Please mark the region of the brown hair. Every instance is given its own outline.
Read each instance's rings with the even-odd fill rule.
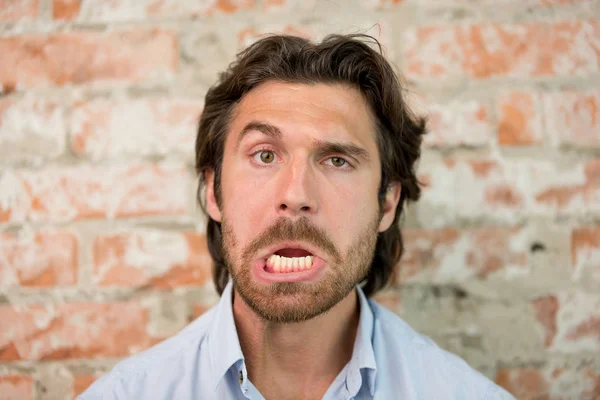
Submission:
[[[381,179],[378,196],[381,209],[390,182],[399,182],[402,188],[394,222],[387,231],[379,233],[374,257],[362,290],[370,297],[388,283],[403,252],[403,242],[398,222],[406,201],[416,201],[420,195],[420,188],[415,172],[415,164],[420,155],[420,147],[425,130],[425,120],[414,115],[405,103],[397,76],[382,54],[379,42],[370,36],[358,34],[354,35],[330,35],[320,43],[314,43],[302,38],[284,35],[269,36],[258,41],[238,54],[236,60],[220,75],[217,83],[207,91],[205,105],[200,121],[195,145],[196,157],[195,167],[199,176],[198,197],[201,207],[208,219],[206,232],[209,251],[213,259],[213,277],[217,290],[221,294],[229,278],[222,247],[221,225],[209,217],[200,195],[205,183],[204,170],[214,169],[214,190],[217,203],[221,208],[220,179],[224,148],[228,126],[233,110],[244,95],[258,85],[266,81],[279,81],[309,84],[320,83],[345,84],[360,90],[370,107],[375,118],[377,133],[377,143],[381,158]],[[368,46],[367,40],[377,45],[379,52]]]

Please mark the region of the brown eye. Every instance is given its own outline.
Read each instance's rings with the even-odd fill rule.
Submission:
[[[341,167],[345,165],[346,163],[346,162],[343,158],[337,157],[332,157],[331,160],[333,165],[337,167]]]
[[[261,161],[268,164],[273,162],[274,156],[273,152],[268,150],[264,150],[259,153]]]

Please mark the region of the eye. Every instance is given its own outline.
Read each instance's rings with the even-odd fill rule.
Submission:
[[[275,155],[273,151],[264,149],[266,150],[261,150],[257,152],[253,155],[256,160],[256,155],[257,156],[259,156],[259,160],[257,160],[263,163],[268,164],[272,163],[274,160]]]
[[[340,157],[331,157],[327,160],[331,160],[331,164],[336,167],[340,168],[346,165],[349,165],[347,161],[344,159]]]
[[[271,150],[267,149],[262,149],[252,154],[252,157],[258,162],[262,164],[270,164],[274,163],[275,157],[275,152]],[[334,167],[339,169],[343,169],[352,168],[351,164],[343,158],[335,156],[327,159],[328,163]]]

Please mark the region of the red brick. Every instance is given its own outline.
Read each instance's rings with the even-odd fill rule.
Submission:
[[[33,378],[29,376],[19,375],[4,375],[0,377],[0,398],[3,400],[33,400],[34,383]]]
[[[368,9],[382,9],[397,6],[404,3],[404,0],[362,0],[361,3],[364,6]]]
[[[82,2],[81,0],[53,0],[53,10],[54,18],[70,20],[76,19],[81,20],[101,20],[105,21],[126,20],[145,20],[150,18],[155,19],[159,18],[194,17],[206,15],[218,12],[229,14],[253,8],[257,0],[224,0],[190,1],[146,0],[135,4],[130,1],[114,1],[108,2],[100,0],[94,0]]]
[[[148,347],[155,343],[156,339],[149,336],[146,330],[148,319],[147,310],[135,302],[101,304],[91,303],[63,304],[51,306],[38,306],[16,307],[8,305],[0,306],[0,318],[7,328],[0,331],[0,361],[33,360],[54,360],[76,358],[91,358],[122,357],[130,355]]]
[[[456,223],[457,219],[466,219],[471,220],[486,217],[511,221],[523,211],[526,204],[529,188],[520,184],[522,176],[528,172],[517,165],[509,164],[488,160],[473,160],[467,161],[451,159],[446,159],[443,163],[426,165],[422,166],[421,176],[426,177],[430,183],[424,188],[422,200],[417,204],[419,216],[433,221],[427,223],[437,226]],[[432,215],[430,211],[432,207],[443,207],[444,211]]]
[[[316,34],[311,27],[291,25],[286,25],[267,26],[261,28],[253,27],[249,27],[242,30],[237,34],[238,44],[238,48],[244,48],[261,38],[273,34],[286,34],[299,36],[308,39],[314,39]]]
[[[555,6],[567,5],[576,4],[587,3],[591,1],[589,0],[538,0],[537,5],[542,7]]]
[[[38,17],[39,7],[39,0],[0,0],[0,21],[14,21],[22,19],[30,19]]]
[[[556,316],[559,308],[558,299],[554,296],[546,296],[535,300],[532,304],[537,321],[540,323],[544,330],[544,344],[547,348],[551,346],[557,331],[557,325]]]
[[[160,288],[187,285],[202,285],[211,277],[212,260],[208,252],[205,236],[191,232],[169,232],[153,230],[102,236],[95,239],[93,247],[93,279],[95,283],[105,286],[152,286]]]
[[[71,20],[76,18],[80,11],[81,5],[81,0],[52,0],[52,14],[54,19],[63,20]]]
[[[468,163],[475,177],[480,178],[486,178],[490,176],[494,172],[500,170],[501,166],[494,161],[484,160],[472,160],[468,162]],[[455,167],[457,164],[455,160],[446,160],[448,167]]]
[[[539,110],[539,101],[536,94],[527,92],[513,92],[504,95],[499,99],[498,104],[499,111],[498,142],[502,145],[530,145],[542,143],[542,119]]]
[[[549,389],[549,384],[538,370],[528,368],[516,369],[511,369],[505,368],[500,370],[499,370],[496,376],[496,383],[504,388],[520,400],[530,399],[532,400],[538,396],[544,395],[547,396]]]
[[[596,159],[586,163],[579,169],[572,171],[555,171],[556,175],[550,178],[546,184],[541,186],[535,193],[535,200],[538,205],[543,206],[555,212],[586,212],[600,209],[600,159]],[[548,171],[542,173],[548,176]]]
[[[565,145],[584,148],[595,147],[600,148],[600,90],[584,92],[564,91],[551,93],[544,95],[544,109],[546,121],[546,125],[550,136],[556,145]]]
[[[527,267],[527,254],[525,250],[516,248],[512,243],[521,230],[517,228],[494,228],[490,227],[461,231],[452,228],[436,230],[405,230],[403,234],[405,242],[405,253],[399,265],[400,270],[398,282],[402,283],[414,281],[424,281],[442,283],[461,281],[469,279],[484,279],[494,273],[499,272],[503,269],[514,268],[523,269]]]
[[[166,72],[174,72],[177,65],[178,53],[176,35],[172,32],[154,29],[146,30],[99,33],[93,32],[61,33],[45,35],[28,35],[0,38],[0,84],[7,90],[70,84],[80,84],[101,81],[139,82]]]
[[[407,34],[405,54],[407,75],[414,78],[441,78],[463,76],[478,78],[486,78],[499,76],[511,77],[566,76],[593,74],[600,71],[600,53],[598,49],[600,41],[600,24],[594,20],[550,23],[536,23],[513,25],[485,24],[475,25],[453,25],[421,27]]]
[[[503,368],[498,371],[495,379],[497,383],[515,396],[518,400],[554,400],[577,399],[588,399],[592,400],[600,398],[600,373],[589,367],[569,370],[564,368],[546,367],[541,369],[527,368]]]
[[[422,275],[428,270],[432,273],[440,268],[444,255],[448,254],[456,244],[461,234],[455,229],[433,230],[423,230],[407,229],[403,231],[404,247],[404,253],[399,264],[400,272],[397,277],[399,283],[409,282],[415,279]]]
[[[254,7],[256,0],[217,0],[213,4],[212,10],[216,10],[227,13],[232,13],[238,11],[242,9],[248,9]]]
[[[583,352],[596,353],[600,351],[600,296],[593,294],[588,294],[581,292],[571,292],[538,298],[532,304],[535,315],[544,333],[544,344],[549,350],[564,353],[572,353]]]
[[[311,41],[318,41],[331,32],[332,24],[336,25],[338,30],[348,30],[348,23],[337,26],[340,21],[328,21],[329,30],[324,30],[324,25],[322,20],[312,19],[299,24],[271,23],[245,27],[237,33],[238,45],[238,49],[242,49],[254,43],[259,39],[270,36],[274,34],[282,34],[298,36]],[[377,39],[386,55],[391,58],[393,51],[391,39],[393,35],[391,26],[385,21],[376,19],[372,19],[367,22],[363,19],[357,24],[368,25],[371,27],[360,32],[371,36]],[[285,6],[288,8],[287,13],[300,13],[308,11],[314,13],[314,8],[319,6],[317,5],[311,7],[311,2],[316,0],[306,0],[308,1],[289,2]],[[371,47],[377,51],[379,51],[378,47],[373,44]]]
[[[191,100],[149,98],[151,99],[125,100],[103,99],[81,102],[75,105],[72,112],[70,129],[72,149],[76,154],[90,157],[94,159],[126,155],[164,155],[174,152],[192,155],[198,120],[202,109],[203,102]]]
[[[100,377],[96,375],[76,375],[73,380],[73,400],[75,400],[77,396],[84,392],[93,382]]]
[[[271,11],[283,8],[302,4],[303,3],[310,3],[312,7],[315,5],[315,1],[307,1],[301,2],[303,1],[281,0],[263,0],[262,5],[264,10]]]
[[[279,11],[283,9],[294,9],[298,8],[306,10],[310,10],[314,8],[317,4],[317,0],[263,0],[262,4],[262,8],[267,11]]]
[[[65,232],[39,232],[34,234],[19,237],[9,233],[0,234],[0,287],[22,286],[27,287],[49,287],[59,285],[71,285],[75,283],[77,278],[77,239],[73,234]]]
[[[267,10],[270,10],[274,8],[279,8],[284,6],[288,3],[290,3],[290,1],[282,0],[263,0],[263,8]]]
[[[424,144],[429,147],[437,148],[461,146],[474,147],[479,147],[484,146],[490,143],[493,137],[494,133],[492,126],[489,120],[489,111],[486,105],[476,100],[458,101],[454,101],[447,103],[436,103],[423,101],[424,105],[416,107],[424,110],[418,114],[428,116],[428,124],[429,132],[424,138]]]
[[[0,195],[0,221],[60,221],[89,218],[107,218],[158,215],[176,215],[185,213],[187,201],[187,177],[185,169],[180,166],[140,164],[136,165],[106,167],[98,166],[84,166],[65,168],[47,168],[42,171],[18,171],[13,175],[4,176],[4,181],[12,184],[3,186],[6,202]],[[2,208],[3,203],[9,203],[11,198],[17,199],[7,208]]]
[[[198,303],[193,305],[192,312],[192,320],[195,319],[199,317],[210,309],[211,307],[204,304],[200,304]]]
[[[64,117],[64,110],[56,101],[30,95],[24,97],[10,96],[0,99],[0,157],[5,161],[17,161],[47,158],[54,158],[64,153],[66,140]]]
[[[571,236],[571,245],[572,263],[577,278],[580,277],[583,269],[591,271],[591,276],[600,281],[600,228],[596,227],[588,227],[574,229]]]

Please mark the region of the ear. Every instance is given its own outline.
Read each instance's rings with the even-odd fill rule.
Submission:
[[[401,192],[401,184],[398,182],[393,182],[389,184],[385,199],[383,205],[383,214],[379,226],[379,232],[384,232],[390,227],[394,220],[396,210],[399,200]]]
[[[214,169],[208,169],[204,171],[204,175],[206,184],[206,205],[209,216],[215,221],[220,223],[222,218],[220,210],[215,197],[214,186]]]

